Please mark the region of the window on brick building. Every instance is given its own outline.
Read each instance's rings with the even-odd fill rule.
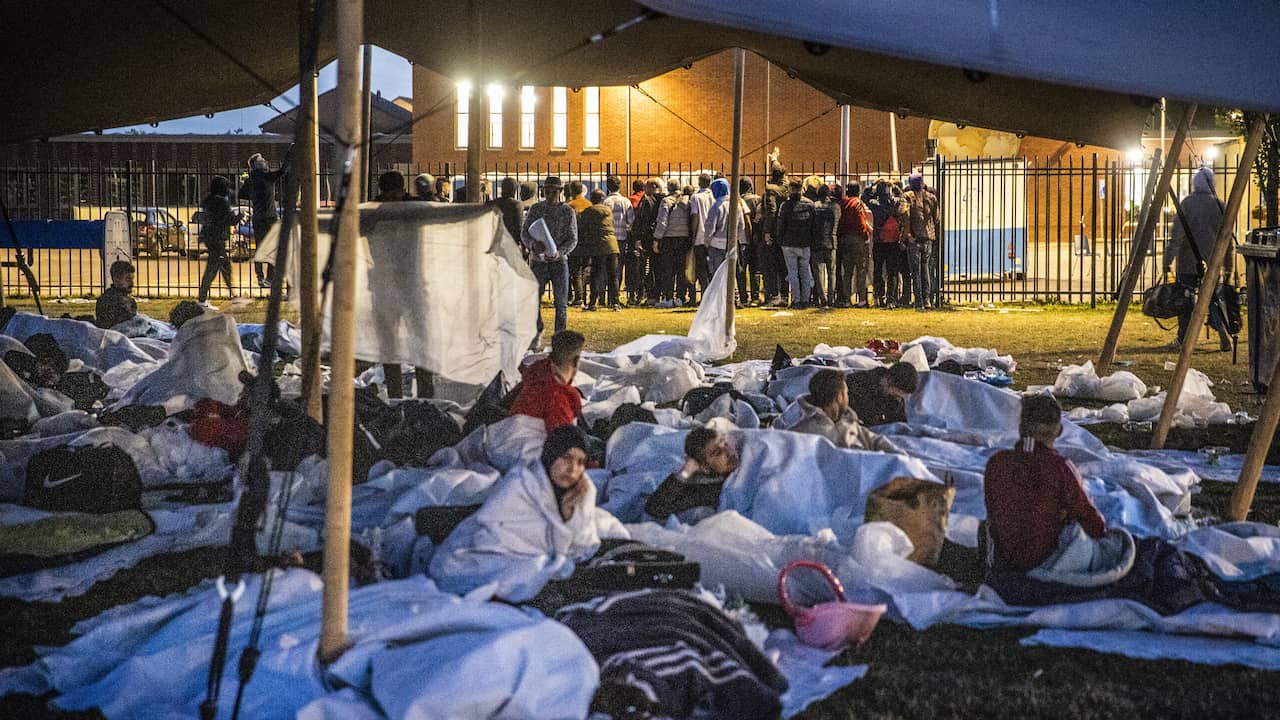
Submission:
[[[584,128],[584,150],[598,150],[600,146],[600,98],[599,87],[588,87],[583,90],[585,94],[584,105],[584,117],[585,121]]]
[[[556,149],[567,149],[567,87],[552,87],[552,135],[551,148]]]
[[[459,82],[457,86],[455,148],[466,148],[468,144],[469,110],[469,103],[471,86],[469,82]]]
[[[524,86],[521,88],[520,101],[520,149],[533,149],[535,145],[535,113],[536,99],[535,88],[531,86]]]
[[[504,92],[501,85],[490,85],[487,90],[489,107],[488,112],[488,148],[493,149],[500,149],[502,145],[502,105]]]

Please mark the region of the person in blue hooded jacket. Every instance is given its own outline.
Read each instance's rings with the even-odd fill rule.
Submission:
[[[717,177],[710,185],[713,200],[705,220],[703,228],[708,256],[708,272],[713,276],[727,255],[727,237],[730,218],[737,223],[737,241],[741,242],[745,235],[745,216],[740,200],[735,212],[729,207],[730,197],[730,188],[728,180]]]

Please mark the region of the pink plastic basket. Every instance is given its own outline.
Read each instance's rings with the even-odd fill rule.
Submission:
[[[828,650],[837,650],[847,643],[859,648],[867,641],[879,620],[887,608],[884,604],[864,605],[847,602],[841,584],[828,567],[816,561],[798,560],[790,563],[780,572],[778,580],[778,594],[784,609],[795,622],[797,637],[807,645]],[[787,590],[786,579],[791,572],[799,568],[806,568],[818,571],[831,586],[837,597],[837,601],[821,603],[810,607],[797,606],[792,600]]]

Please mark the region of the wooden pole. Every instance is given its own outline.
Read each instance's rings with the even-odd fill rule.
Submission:
[[[896,180],[899,175],[899,164],[898,147],[896,125],[896,115],[893,111],[889,111],[889,127],[891,146],[891,162],[892,172]]]
[[[480,189],[482,176],[481,171],[483,149],[488,142],[487,131],[488,127],[487,86],[482,80],[483,57],[481,16],[479,5],[475,0],[470,0],[473,55],[471,59],[472,74],[468,113],[468,140],[466,158],[465,178],[468,203],[484,203]]]
[[[839,182],[842,187],[849,183],[850,130],[851,112],[851,106],[847,104],[840,104],[839,168],[838,172]]]
[[[372,175],[371,153],[372,141],[371,119],[372,107],[372,76],[371,72],[372,58],[372,45],[367,43],[363,45],[362,56],[361,107],[362,127],[361,138],[363,145],[361,149],[362,163],[362,180],[360,198],[362,202],[368,201],[377,194],[372,187],[373,180]]]
[[[338,236],[333,238],[335,257],[332,280],[331,327],[331,364],[332,378],[327,433],[329,474],[325,524],[322,613],[322,624],[319,651],[321,662],[330,662],[340,656],[347,644],[347,616],[351,514],[354,395],[354,318],[356,251],[360,236],[358,199],[361,178],[360,47],[363,37],[363,0],[337,0],[338,108],[336,139],[337,151],[344,154],[351,176],[347,201],[343,203],[339,220]],[[343,153],[347,147],[353,148],[350,156]]]
[[[1159,223],[1165,197],[1168,192],[1181,150],[1197,108],[1196,103],[1187,104],[1173,138],[1173,143],[1167,156],[1163,155],[1163,149],[1158,149],[1155,157],[1161,159],[1159,178],[1153,193],[1151,183],[1155,175],[1156,162],[1153,158],[1152,171],[1148,176],[1147,194],[1143,199],[1143,212],[1129,263],[1126,268],[1117,297],[1117,307],[1097,365],[1097,372],[1101,377],[1109,373],[1117,351],[1119,336],[1139,277],[1155,230]]]
[[[726,307],[724,332],[727,339],[734,335],[736,287],[736,268],[738,261],[738,222],[740,202],[739,186],[741,174],[741,137],[745,68],[745,50],[738,48],[735,52],[735,71],[734,102],[730,175],[729,218],[726,222],[726,255],[724,263],[728,265],[726,269]]]
[[[1280,362],[1277,362],[1272,372],[1267,395],[1263,408],[1254,427],[1249,445],[1237,483],[1234,488],[1228,507],[1227,516],[1229,520],[1238,521],[1247,520],[1261,472],[1270,447],[1274,440],[1280,415]]]
[[[1191,356],[1202,327],[1208,315],[1209,306],[1224,265],[1226,253],[1233,240],[1237,215],[1250,182],[1250,176],[1257,154],[1265,124],[1265,115],[1251,117],[1243,154],[1233,180],[1217,239],[1196,295],[1196,301],[1182,346],[1174,375],[1167,392],[1163,408],[1154,430],[1151,443],[1152,450],[1164,447],[1186,376],[1190,368]],[[1255,436],[1261,425],[1261,419],[1255,429]]]
[[[301,212],[299,218],[300,229],[299,280],[298,286],[302,343],[302,400],[307,414],[318,422],[323,422],[323,416],[319,366],[321,333],[318,288],[317,248],[319,192],[317,93],[316,67],[304,57],[300,57],[300,109],[301,117],[300,194]],[[305,52],[307,29],[312,25],[313,0],[300,0],[300,49]]]

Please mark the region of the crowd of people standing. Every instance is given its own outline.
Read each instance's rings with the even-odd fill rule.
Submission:
[[[762,194],[748,178],[739,180],[739,206],[731,208],[729,179],[706,172],[697,176],[697,187],[658,177],[633,181],[630,195],[624,195],[620,178],[609,175],[603,188],[587,192],[586,184],[553,176],[543,179],[541,200],[532,182],[520,187],[510,178],[503,179],[497,203],[513,236],[520,240],[542,287],[551,286],[557,331],[565,328],[568,308],[616,310],[626,305],[672,308],[698,304],[718,267],[729,257],[730,226],[737,224],[737,305],[802,308],[825,307],[935,308],[939,299],[935,251],[938,237],[939,201],[918,172],[911,174],[905,187],[889,180],[833,186],[816,176],[790,179],[776,162]]]

